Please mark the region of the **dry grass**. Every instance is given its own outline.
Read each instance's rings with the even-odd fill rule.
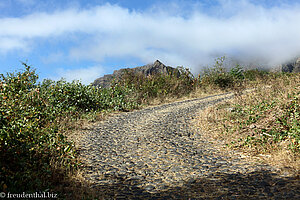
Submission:
[[[97,191],[95,191],[90,187],[90,183],[83,178],[83,168],[81,163],[80,157],[76,157],[76,163],[78,163],[78,169],[66,169],[64,165],[55,161],[51,162],[51,167],[55,172],[51,178],[53,185],[52,191],[59,194],[59,198],[66,199],[94,199],[97,195],[96,196]],[[70,119],[66,119],[67,126],[62,124],[60,132],[67,137],[69,141],[73,142],[75,149],[79,150],[81,142],[86,135],[87,131],[91,131],[99,122],[114,114],[117,114],[121,111],[111,111],[113,112],[106,111],[91,113],[85,115],[80,119],[72,121]]]
[[[61,175],[56,175],[56,183],[53,189],[54,193],[58,193],[59,200],[60,199],[95,199],[96,196],[97,198],[97,191],[93,190],[90,186],[91,184],[85,180],[82,176],[82,174],[81,170],[73,171],[75,172],[70,172],[67,174],[64,172],[60,172],[58,169],[58,173],[56,173]]]
[[[233,89],[223,90],[219,88],[211,87],[199,88],[199,87],[187,95],[183,96],[179,98],[175,96],[168,96],[162,99],[160,98],[155,98],[148,102],[148,104],[141,108],[145,108],[151,106],[155,106],[169,103],[178,102],[186,100],[194,99],[198,98],[202,98],[214,95],[222,94],[226,92],[230,92],[234,91]]]
[[[197,125],[204,131],[206,135],[218,143],[222,140],[228,149],[237,149],[246,155],[259,158],[270,164],[283,168],[289,169],[299,174],[300,166],[300,155],[299,150],[291,150],[289,145],[297,143],[293,137],[288,136],[279,141],[275,142],[268,132],[273,129],[283,129],[282,125],[276,123],[276,119],[285,112],[285,108],[281,105],[287,105],[292,101],[287,95],[300,92],[300,74],[296,74],[291,76],[282,76],[267,80],[256,80],[247,86],[255,86],[254,90],[245,94],[239,94],[232,100],[224,102],[212,107],[208,108],[199,114]],[[256,110],[252,110],[253,113],[238,112],[236,109],[241,107],[241,111],[256,107],[260,107]],[[253,121],[249,122],[249,116],[253,116]],[[248,121],[249,123],[243,124]]]

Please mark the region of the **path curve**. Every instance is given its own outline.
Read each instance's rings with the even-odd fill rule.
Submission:
[[[225,155],[209,142],[201,136],[201,130],[195,129],[191,122],[200,110],[208,106],[233,97],[230,93],[202,98],[182,101],[143,109],[131,112],[114,115],[101,122],[91,130],[87,131],[80,145],[80,155],[84,168],[83,178],[90,182],[92,187],[98,192],[97,197],[105,199],[185,199],[189,198],[204,199],[234,199],[238,198],[285,199],[291,199],[300,198],[299,178],[281,174],[279,170],[267,165],[253,162],[243,159],[237,152],[232,152]]]

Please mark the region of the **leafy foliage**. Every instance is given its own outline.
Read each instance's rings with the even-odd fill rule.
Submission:
[[[244,73],[245,80],[246,79],[251,81],[255,81],[257,79],[261,79],[265,77],[269,74],[267,71],[255,69],[250,69],[252,70],[246,70]]]
[[[232,68],[228,71],[224,66],[225,56],[224,56],[220,58],[217,58],[215,64],[213,68],[206,69],[203,74],[201,80],[200,78],[200,83],[203,87],[208,85],[217,87],[221,89],[225,89],[232,88],[237,85],[241,84],[245,77],[244,75],[244,71],[240,65],[238,65]]]
[[[49,164],[53,158],[68,165],[74,164],[71,160],[75,155],[75,151],[73,151],[73,146],[62,134],[58,133],[58,125],[56,118],[60,113],[53,107],[49,105],[48,97],[44,94],[40,92],[40,88],[36,84],[38,77],[25,63],[25,72],[11,73],[7,74],[7,76],[1,75],[0,92],[0,152],[1,156],[0,160],[0,175],[2,189],[7,189],[10,191],[23,191],[37,187],[46,185],[47,183],[42,181],[51,178],[51,169]]]
[[[196,88],[196,83],[197,81],[189,70],[188,68],[178,67],[175,71],[168,74],[155,74],[148,76],[141,74],[137,74],[129,70],[125,71],[122,76],[121,80],[116,81],[116,85],[127,88],[131,88],[132,96],[136,96],[135,97],[138,103],[149,103],[152,99],[156,98],[163,99],[171,96],[180,97],[190,93]]]
[[[62,80],[56,82],[48,79],[37,85],[38,75],[30,67],[24,63],[25,69],[23,72],[3,74],[1,75],[0,90],[0,171],[1,189],[13,192],[22,191],[27,191],[39,188],[47,188],[51,186],[49,180],[53,176],[54,170],[51,164],[53,161],[61,163],[66,169],[75,168],[76,164],[75,160],[76,152],[72,143],[62,134],[61,130],[62,124],[67,125],[66,119],[78,119],[84,113],[93,111],[110,110],[130,110],[138,106],[134,99],[128,97],[131,92],[129,88],[116,86],[112,88],[101,90],[91,86],[85,86],[78,82],[69,83]]]

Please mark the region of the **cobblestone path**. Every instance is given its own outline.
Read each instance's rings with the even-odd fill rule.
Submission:
[[[202,108],[214,104],[228,98],[232,98],[232,93],[204,98],[182,101],[148,108],[131,112],[114,115],[101,122],[95,127],[85,133],[86,137],[82,141],[80,148],[80,153],[84,166],[84,178],[91,183],[91,188],[97,192],[97,199],[300,199],[300,193],[299,178],[282,173],[277,169],[267,165],[244,159],[236,152],[223,153],[206,139],[201,136],[201,130],[194,129],[190,122]]]

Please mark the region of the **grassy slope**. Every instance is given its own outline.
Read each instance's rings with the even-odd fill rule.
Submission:
[[[199,125],[215,138],[224,140],[229,148],[238,149],[243,151],[253,156],[258,155],[264,158],[268,163],[283,167],[289,168],[299,173],[300,165],[300,105],[300,74],[283,74],[277,73],[259,80],[252,82],[256,89],[243,95],[237,95],[232,101],[223,102],[216,106],[206,109],[199,118]],[[217,127],[212,130],[211,127]]]

